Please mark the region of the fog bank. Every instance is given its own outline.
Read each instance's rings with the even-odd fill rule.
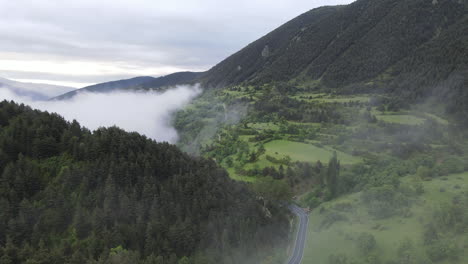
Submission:
[[[156,92],[115,92],[106,94],[88,93],[81,93],[68,100],[58,101],[35,101],[27,97],[21,97],[4,88],[0,88],[0,100],[13,100],[19,103],[23,103],[40,110],[58,113],[66,119],[70,121],[76,119],[81,125],[93,130],[102,127],[117,126],[127,131],[131,132],[136,131],[158,141],[166,141],[174,144],[178,138],[177,132],[171,124],[171,114],[185,106],[195,97],[201,93],[201,89],[197,86],[178,86],[162,93]]]

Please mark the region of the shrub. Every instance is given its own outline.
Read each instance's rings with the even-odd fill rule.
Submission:
[[[343,254],[333,254],[329,256],[328,260],[328,264],[349,264],[347,256]]]
[[[456,245],[452,242],[446,241],[437,241],[437,242],[430,245],[426,247],[426,252],[431,261],[438,262],[444,260],[448,258],[454,260],[458,259],[459,255],[460,255],[460,251]]]
[[[363,255],[367,255],[373,250],[376,248],[376,241],[373,235],[368,233],[361,233],[358,237],[357,241],[357,245],[360,251]]]
[[[423,184],[420,182],[418,182],[413,185],[413,186],[417,195],[421,195],[425,192]]]
[[[320,227],[321,228],[328,228],[335,223],[339,221],[348,221],[348,219],[345,215],[335,212],[329,212],[322,221]]]
[[[404,264],[416,264],[416,258],[414,254],[414,250],[413,243],[409,238],[405,238],[407,239],[403,240],[397,250],[398,261],[395,263]]]
[[[400,210],[406,208],[410,205],[410,200],[406,196],[401,193],[396,191],[394,187],[389,185],[385,185],[380,187],[374,187],[362,193],[361,199],[368,209],[368,213],[372,216],[378,219],[382,219],[390,217],[396,214]]]
[[[335,204],[333,208],[336,210],[344,212],[348,212],[352,211],[353,207],[351,203],[347,202],[343,202]]]

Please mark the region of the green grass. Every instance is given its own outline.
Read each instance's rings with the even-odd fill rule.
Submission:
[[[284,140],[275,140],[265,144],[266,154],[274,157],[278,159],[282,158],[287,155],[290,156],[293,161],[314,162],[318,160],[326,162],[332,157],[334,149],[327,147],[321,148],[313,145],[304,143],[288,141]],[[361,159],[339,151],[337,151],[338,158],[342,164],[352,164],[357,163],[361,161]]]
[[[265,155],[261,155],[256,162],[251,163],[247,163],[244,167],[244,168],[249,169],[253,169],[256,167],[262,169],[266,167],[279,167],[279,165],[275,164],[272,163],[267,160]]]
[[[407,114],[395,114],[391,113],[391,114],[386,113],[382,114],[378,111],[374,111],[375,116],[378,120],[390,123],[394,123],[410,125],[419,125],[423,123],[424,123],[425,119],[413,115]]]
[[[315,162],[319,160],[326,163],[332,157],[334,149],[327,147],[322,147],[322,148],[309,144],[284,140],[275,140],[270,142],[269,142],[264,145],[266,150],[265,154],[261,155],[256,162],[248,163],[243,168],[249,170],[256,168],[262,169],[266,167],[279,167],[279,165],[272,163],[266,159],[266,154],[279,159],[289,156],[294,163],[294,161],[311,162]],[[342,164],[354,164],[362,161],[361,158],[352,156],[337,150],[338,158]],[[247,182],[254,182],[256,178],[236,174],[234,168],[228,168],[227,171],[232,179]],[[246,140],[253,136],[241,136],[242,139]],[[254,143],[249,143],[250,147],[254,148]]]
[[[250,139],[255,137],[255,135],[240,135],[239,137],[240,139],[249,143],[250,146],[251,144],[253,148],[254,145],[248,141],[250,140]]]
[[[336,96],[323,94],[311,93],[303,93],[295,95],[291,97],[298,100],[302,100],[310,102],[314,102],[335,103],[343,103],[355,101],[366,103],[369,101],[370,97],[368,96],[362,95],[358,96],[352,95],[354,96]]]
[[[450,123],[447,120],[440,117],[436,115],[428,113],[424,113],[427,117],[432,118],[437,122],[443,125],[447,125]]]
[[[255,177],[251,177],[239,175],[235,172],[234,168],[230,168],[226,169],[228,173],[230,178],[237,181],[249,182],[251,183],[256,181],[256,179]]]
[[[343,103],[355,101],[361,102],[365,103],[369,101],[370,98],[366,96],[351,96],[349,97],[338,97],[332,98],[318,98],[311,100],[314,101],[324,102],[331,103]]]
[[[329,255],[340,253],[347,255],[348,259],[354,259],[363,264],[362,256],[357,248],[355,238],[362,232],[370,233],[376,238],[377,246],[374,252],[380,259],[382,263],[396,259],[396,252],[403,239],[410,238],[413,242],[415,256],[424,257],[425,253],[422,238],[423,226],[432,216],[432,209],[441,203],[451,202],[453,197],[468,190],[468,173],[462,173],[434,179],[430,181],[422,182],[425,192],[413,204],[411,208],[412,215],[408,217],[396,216],[381,220],[376,220],[369,216],[365,207],[360,201],[360,193],[351,194],[320,205],[325,208],[326,212],[321,214],[319,209],[313,210],[310,216],[308,235],[303,264],[327,264]],[[328,212],[337,211],[334,206],[340,203],[350,203],[353,209],[348,212],[339,212],[347,217],[346,221],[336,222],[327,229],[320,229],[319,226]],[[461,255],[458,261],[444,261],[436,263],[442,264],[457,263],[468,263],[468,252],[466,249]],[[468,246],[468,234],[460,234],[453,237],[462,245]],[[417,180],[414,175],[402,178],[402,184],[407,185]],[[459,185],[459,189],[453,187]],[[445,191],[441,192],[442,187]]]
[[[298,126],[307,127],[312,127],[317,128],[322,126],[322,124],[321,123],[305,122],[288,121],[289,124],[298,125]]]
[[[269,122],[267,123],[250,123],[249,122],[248,127],[253,129],[256,130],[270,130],[277,131],[279,128],[279,126],[273,123]]]

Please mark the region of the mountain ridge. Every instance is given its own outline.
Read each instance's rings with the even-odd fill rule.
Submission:
[[[144,76],[140,76],[128,79],[124,79],[115,81],[111,81],[97,84],[89,86],[73,91],[57,96],[50,100],[60,100],[69,99],[75,96],[79,93],[84,92],[99,93],[103,93],[133,89],[138,90],[150,90],[155,89],[159,90],[165,87],[172,86],[180,84],[188,83],[195,79],[201,73],[195,72],[185,72],[180,72],[174,73],[159,77]]]

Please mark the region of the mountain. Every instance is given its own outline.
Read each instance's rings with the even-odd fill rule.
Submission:
[[[74,90],[75,88],[63,86],[52,85],[48,84],[36,83],[27,83],[9,80],[8,79],[0,78],[0,88],[5,88],[9,90],[15,94],[19,96],[23,96],[28,97],[34,100],[46,100],[52,97],[65,92],[69,92]]]
[[[240,84],[260,84],[274,82],[315,83],[318,87],[373,91],[377,88],[390,92],[404,92],[408,96],[413,97],[430,95],[434,88],[440,87],[443,82],[450,78],[462,85],[467,75],[468,55],[468,2],[461,0],[359,0],[345,6],[322,7],[312,10],[292,20],[219,63],[203,75],[200,79],[206,86],[217,87]]]
[[[142,89],[146,90],[162,88],[176,85],[180,84],[184,84],[191,83],[197,79],[203,73],[197,72],[179,72],[171,74],[162,77],[156,78],[148,82],[143,83],[135,87],[138,89]]]
[[[104,93],[116,91],[120,90],[133,89],[142,89],[146,90],[155,89],[160,89],[164,87],[187,83],[193,80],[198,77],[200,73],[192,72],[179,72],[156,78],[147,76],[137,77],[129,79],[120,80],[97,84],[86,87],[57,96],[52,100],[62,100],[71,98],[81,92]]]
[[[92,133],[75,122],[67,122],[60,116],[34,110],[26,106],[3,101],[0,105],[0,199],[0,257],[2,263],[186,263],[178,260],[190,258],[190,263],[259,263],[262,252],[287,236],[289,223],[281,214],[266,209],[263,204],[245,185],[231,180],[225,171],[210,160],[192,157],[167,143],[158,143],[136,133],[129,133],[115,127],[98,129]]]
[[[129,79],[120,80],[102,83],[97,84],[89,86],[66,93],[53,98],[51,100],[60,100],[69,99],[82,92],[101,93],[111,92],[113,91],[120,90],[139,85],[143,83],[151,81],[156,78],[144,76],[142,77],[137,77]]]

